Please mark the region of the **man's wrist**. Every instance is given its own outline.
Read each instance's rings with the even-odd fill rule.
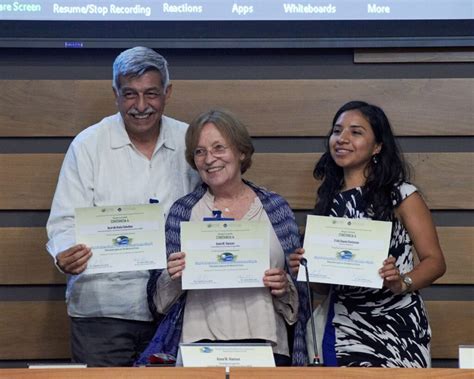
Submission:
[[[59,262],[57,255],[54,259],[54,263],[56,267],[58,270],[59,271],[64,274],[67,274],[60,265]]]

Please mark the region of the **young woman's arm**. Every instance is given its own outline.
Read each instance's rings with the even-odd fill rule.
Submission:
[[[414,291],[428,286],[444,274],[446,270],[446,266],[444,258],[433,221],[429,210],[421,196],[416,192],[402,201],[396,211],[396,215],[401,221],[406,228],[416,250],[420,262],[416,265],[412,271],[406,274],[413,280],[409,290]],[[390,266],[395,263],[388,260],[385,262],[390,261],[382,268],[381,273],[385,280],[383,284],[395,293],[402,293],[406,289],[406,285],[403,281],[397,270],[386,266]]]

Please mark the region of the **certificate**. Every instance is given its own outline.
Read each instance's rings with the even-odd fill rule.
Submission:
[[[378,221],[366,219],[356,219],[319,216],[308,216],[304,241],[305,257],[307,261],[309,276],[311,282],[357,286],[373,288],[382,288],[383,281],[378,272],[388,255],[391,234],[392,222]],[[301,265],[298,276],[299,281],[305,281],[305,269]]]
[[[180,344],[176,366],[193,367],[275,367],[275,363],[272,348],[270,344],[246,344],[224,343],[211,343],[207,344],[201,343],[192,343],[190,344]]]
[[[162,206],[158,204],[146,204],[142,205],[131,205],[83,208],[75,209],[75,230],[77,243],[82,243],[90,247],[93,254],[88,263],[85,274],[108,273],[113,272],[147,270],[166,267],[166,255],[164,225],[164,214]]]
[[[263,287],[263,279],[264,273],[270,266],[269,243],[270,227],[268,223],[262,222],[224,221],[181,222],[181,248],[186,254],[186,266],[183,272],[182,281],[182,289],[241,288],[248,287]]]

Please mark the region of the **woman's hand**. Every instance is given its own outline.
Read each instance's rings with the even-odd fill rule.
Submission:
[[[406,289],[406,285],[404,284],[400,273],[395,264],[396,261],[394,257],[390,256],[383,263],[383,267],[379,271],[380,276],[384,279],[383,286],[391,290],[395,294],[400,294]]]
[[[300,263],[301,258],[302,258],[304,253],[304,249],[303,248],[299,248],[289,255],[289,259],[288,263],[290,272],[293,276],[294,275],[298,274]]]
[[[185,253],[183,252],[176,252],[178,253],[173,253],[169,255],[167,263],[167,270],[170,277],[173,280],[180,278],[182,275],[182,273],[185,268]]]
[[[285,271],[277,268],[273,268],[266,271],[263,280],[264,285],[271,290],[271,294],[277,297],[284,296],[288,291],[289,284],[287,275]]]

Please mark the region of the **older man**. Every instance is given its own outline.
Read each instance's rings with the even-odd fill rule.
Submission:
[[[146,295],[146,285],[149,275],[148,271],[139,271],[86,275],[82,274],[93,252],[85,245],[76,243],[74,233],[74,208],[147,203],[154,198],[162,204],[166,213],[175,200],[191,191],[198,182],[198,177],[185,161],[184,148],[184,136],[187,124],[162,115],[172,92],[166,60],[154,51],[144,47],[136,47],[120,53],[113,64],[113,90],[119,112],[84,130],[73,141],[65,157],[61,170],[47,226],[49,240],[47,248],[59,269],[66,274],[68,281],[66,295],[68,313],[71,319],[71,344],[73,361],[85,363],[90,366],[130,366],[152,337],[157,325],[148,309]]]

